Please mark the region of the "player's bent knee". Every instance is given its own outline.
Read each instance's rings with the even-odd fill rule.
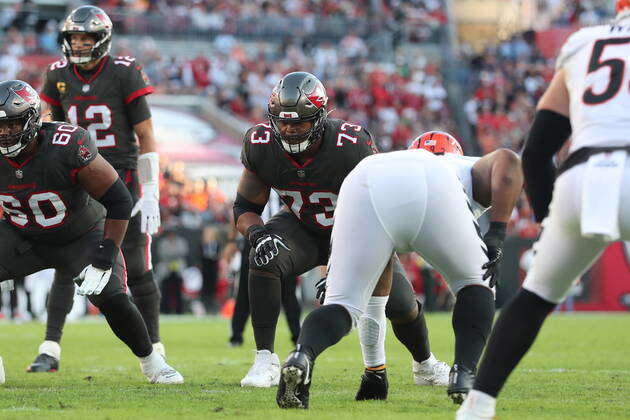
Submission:
[[[349,305],[346,303],[340,302],[333,299],[330,300],[326,299],[323,305],[331,305],[335,304],[343,307],[347,310],[350,315],[352,322],[352,328],[355,328],[359,324],[360,320],[364,313],[364,312],[351,305]]]
[[[564,288],[558,288],[556,284],[555,288],[550,285],[544,284],[541,282],[534,281],[526,279],[523,284],[522,288],[551,303],[558,304],[564,300],[572,284],[571,282],[568,287]]]
[[[407,323],[412,321],[416,319],[420,311],[421,305],[418,301],[414,300],[412,304],[405,304],[401,305],[396,302],[392,302],[390,306],[390,300],[385,309],[385,313],[387,318],[393,323]]]
[[[453,282],[449,284],[452,292],[456,297],[462,289],[469,287],[482,287],[487,289],[493,293],[496,297],[496,291],[488,286],[488,283],[481,280],[476,281],[469,281]]]

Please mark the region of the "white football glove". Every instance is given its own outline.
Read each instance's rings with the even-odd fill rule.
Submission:
[[[74,278],[74,282],[80,283],[77,293],[80,295],[96,295],[100,294],[109,281],[112,272],[112,268],[105,270],[94,267],[90,264],[82,270],[78,276]]]
[[[157,184],[142,184],[142,195],[141,197],[132,210],[131,217],[135,216],[139,211],[141,214],[141,232],[152,235],[157,233],[161,224],[159,202],[159,194]]]
[[[142,154],[138,158],[138,176],[142,189],[142,193],[141,197],[132,210],[132,217],[136,215],[140,210],[141,214],[141,232],[152,235],[158,232],[160,225],[159,192],[159,155],[155,152],[150,152]]]

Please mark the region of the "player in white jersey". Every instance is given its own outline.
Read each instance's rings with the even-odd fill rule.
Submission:
[[[455,138],[448,133],[437,131],[431,131],[422,134],[412,141],[409,149],[424,149],[438,155],[442,155],[441,159],[454,170],[466,193],[469,205],[475,219],[484,218],[487,225],[491,227],[484,237],[490,260],[487,276],[491,278],[491,288],[499,278],[499,270],[506,227],[516,200],[522,190],[522,176],[519,157],[509,149],[499,149],[481,158],[464,156],[461,146]],[[460,346],[456,350],[454,365],[444,384],[448,386],[447,392],[455,402],[461,403],[465,394],[472,386],[474,379],[474,372],[489,332],[478,331],[467,327],[467,322],[474,322],[468,315],[461,317],[457,310],[454,315],[454,328],[463,331],[459,334],[475,335],[477,339],[459,339]],[[372,296],[358,324],[359,335],[365,364],[369,366],[368,361],[378,360],[380,364],[385,364],[385,341],[386,323],[382,324],[378,330],[379,340],[373,339],[374,331],[364,319],[385,319],[382,306],[374,305],[373,301],[383,298]],[[416,372],[422,367],[415,361],[413,365],[415,383],[420,385],[425,384],[417,380]],[[493,211],[487,211],[494,202]],[[395,293],[393,284],[390,294]],[[469,212],[464,216],[469,219]]]
[[[409,150],[371,156],[365,159],[348,175],[341,188],[336,210],[325,303],[305,319],[296,349],[284,363],[277,399],[278,404],[284,408],[297,407],[306,408],[308,404],[308,391],[314,360],[321,352],[341,339],[361,318],[373,296],[387,298],[391,284],[390,258],[393,252],[417,252],[444,275],[457,299],[453,316],[453,322],[456,339],[456,357],[452,384],[463,387],[459,391],[449,385],[450,397],[466,393],[472,382],[476,365],[491,327],[494,311],[494,295],[491,285],[500,253],[491,251],[480,234],[466,194],[454,168],[443,159],[423,150]],[[477,199],[488,207],[491,196]],[[518,191],[513,197],[507,218],[518,195]],[[489,261],[488,254],[498,257]]]
[[[630,144],[630,56],[630,0],[617,0],[617,18],[611,24],[584,29],[571,36],[562,49],[557,61],[556,74],[538,104],[536,116],[523,153],[523,166],[527,193],[536,217],[545,229],[534,247],[535,256],[522,288],[498,319],[492,334],[473,389],[457,414],[457,419],[492,419],[495,413],[496,398],[511,373],[533,343],[547,315],[564,299],[574,280],[585,272],[611,241],[630,239]],[[555,170],[552,157],[572,135],[571,153],[560,169],[554,186]]]

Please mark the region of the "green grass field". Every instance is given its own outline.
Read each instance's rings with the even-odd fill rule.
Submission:
[[[281,411],[275,404],[275,389],[240,389],[239,382],[253,361],[251,327],[247,331],[245,347],[234,349],[227,346],[228,322],[218,319],[171,318],[162,320],[162,335],[169,361],[185,376],[186,384],[179,386],[159,386],[148,384],[140,372],[137,360],[111,333],[104,322],[83,322],[66,325],[60,373],[51,374],[26,374],[25,369],[35,355],[45,327],[40,324],[0,324],[0,354],[4,359],[7,381],[0,389],[0,419],[207,419],[231,417],[265,419],[311,417],[321,419],[380,419],[401,418],[452,419],[456,408],[447,398],[444,388],[416,387],[412,382],[409,356],[390,331],[387,341],[390,394],[388,402],[357,403],[353,400],[362,370],[360,352],[355,332],[322,355],[317,361],[311,393],[311,409],[307,411]],[[511,379],[499,402],[498,417],[502,419],[630,419],[630,315],[587,314],[583,315],[555,315],[551,317],[534,347]],[[440,359],[451,362],[453,343],[450,315],[438,314],[428,316],[433,351]],[[285,324],[281,319],[276,349],[282,360],[291,349]]]

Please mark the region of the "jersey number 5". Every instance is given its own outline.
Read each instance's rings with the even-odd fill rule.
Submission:
[[[103,148],[114,147],[116,146],[116,138],[114,134],[109,134],[99,133],[99,132],[110,129],[112,122],[112,114],[110,109],[107,105],[101,104],[103,105],[90,105],[86,108],[84,117],[83,118],[84,121],[91,121],[96,120],[85,127],[89,132],[91,137],[95,140],[96,144],[99,149]],[[67,111],[67,117],[73,125],[79,125],[77,105],[72,104]]]
[[[589,87],[583,94],[583,100],[585,104],[592,105],[597,105],[612,99],[621,90],[625,72],[625,61],[621,58],[611,58],[600,62],[600,60],[606,46],[618,46],[630,43],[630,37],[623,38],[612,38],[595,41],[588,67],[588,74],[599,70],[607,66],[610,71],[609,81],[605,90],[599,94],[593,93],[593,86]]]

